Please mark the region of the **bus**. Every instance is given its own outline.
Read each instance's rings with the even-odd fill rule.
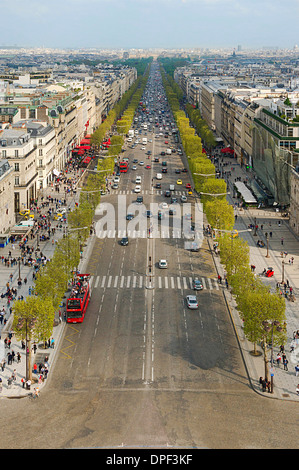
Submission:
[[[67,299],[66,308],[66,321],[69,323],[82,323],[83,321],[90,298],[90,274],[78,274],[75,283],[74,283],[70,297]]]
[[[124,161],[120,162],[119,166],[120,172],[127,172],[128,170],[128,163],[127,161]]]

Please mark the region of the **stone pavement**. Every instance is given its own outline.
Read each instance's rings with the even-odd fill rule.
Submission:
[[[22,349],[21,343],[12,335],[10,348],[5,347],[4,340],[11,334],[12,318],[9,307],[13,306],[13,300],[9,306],[6,297],[0,299],[0,310],[4,307],[5,311],[4,321],[0,325],[0,363],[4,357],[7,361],[4,370],[0,370],[0,376],[2,380],[2,391],[0,391],[0,397],[22,397],[27,396],[30,392],[23,387],[21,381],[26,375],[26,358],[25,349]],[[6,285],[8,281],[11,287],[17,288],[17,298],[21,297],[25,298],[31,294],[31,290],[34,285],[34,280],[33,276],[34,268],[31,266],[26,266],[21,263],[8,267],[0,260],[0,294],[6,293]],[[54,348],[50,347],[44,348],[44,345],[38,344],[36,352],[32,351],[32,366],[36,361],[37,365],[45,363],[45,358],[49,357],[47,362],[49,373],[46,379],[39,385],[37,381],[39,374],[32,374],[36,381],[31,386],[31,393],[36,385],[41,390],[45,383],[51,379],[51,369],[54,363],[56,350],[58,350],[60,341],[63,336],[65,325],[64,321],[60,322],[57,317],[53,330]],[[61,183],[59,192],[52,186],[50,186],[39,193],[38,204],[41,204],[41,195],[46,200],[48,196],[58,199],[66,200],[66,208],[73,208],[79,197],[79,189],[83,174],[82,170],[76,171],[69,168],[65,175],[74,181],[73,187],[76,191],[67,194],[64,190],[65,185]],[[29,239],[27,244],[34,249],[32,257],[35,258],[36,248],[38,247],[40,251],[47,259],[51,259],[55,248],[55,242],[62,238],[67,226],[64,222],[62,228],[60,228],[61,223],[51,218],[51,228],[55,228],[55,234],[51,234],[49,240],[45,241],[39,241],[39,247],[36,236],[34,239]],[[0,257],[7,257],[11,251],[11,258],[18,258],[21,254],[18,242],[13,244],[9,243],[5,248],[0,248]],[[84,268],[90,243],[90,241],[84,249],[82,258],[79,266],[79,270]],[[8,364],[8,352],[15,352],[15,360],[10,364]],[[41,213],[46,214],[49,208],[57,209],[55,203],[42,209]],[[16,375],[16,380],[9,385],[8,380],[12,375],[14,370]],[[19,277],[19,270],[22,281],[22,285],[18,286],[17,281]],[[20,352],[20,362],[17,361],[17,356]],[[38,213],[34,219],[38,220]],[[26,277],[28,282],[23,282]],[[9,278],[12,273],[12,279]]]
[[[271,208],[255,208],[241,209],[238,205],[241,201],[234,197],[233,184],[238,176],[243,181],[253,176],[243,168],[232,158],[220,156],[220,161],[226,164],[223,168],[226,172],[225,178],[229,189],[228,201],[235,207],[236,218],[234,227],[238,232],[240,237],[247,241],[250,249],[250,264],[254,265],[256,275],[260,275],[265,267],[271,266],[275,270],[272,278],[261,277],[265,284],[270,285],[272,291],[275,291],[278,282],[283,293],[282,281],[288,281],[295,295],[295,302],[286,299],[287,342],[284,346],[288,364],[288,370],[284,370],[283,365],[277,366],[275,359],[279,350],[278,346],[273,348],[274,370],[274,394],[265,393],[266,396],[287,400],[299,400],[296,390],[299,380],[295,373],[295,367],[299,362],[299,340],[296,340],[294,352],[290,353],[290,347],[293,342],[293,333],[299,330],[299,240],[289,227],[288,219],[282,217],[281,213]],[[225,296],[230,307],[234,323],[252,385],[258,392],[262,393],[259,378],[265,376],[265,368],[263,354],[257,357],[249,353],[253,350],[253,344],[248,342],[245,337],[242,326],[242,322],[236,309],[236,305],[228,289],[223,287]],[[219,273],[224,277],[224,272],[218,257],[214,256],[215,262]],[[248,231],[248,226],[255,223],[259,226],[255,234],[255,230]],[[262,240],[265,246],[261,248],[257,246],[257,240]],[[268,360],[271,355],[271,350],[267,350]],[[267,249],[266,232],[268,236],[268,258]],[[286,255],[281,256],[281,252],[286,252]],[[293,256],[293,263],[289,262]],[[263,350],[259,347],[260,353]],[[283,237],[283,246],[281,241]]]

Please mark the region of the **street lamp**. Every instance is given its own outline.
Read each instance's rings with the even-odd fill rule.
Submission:
[[[280,322],[276,320],[272,321],[274,322],[264,321],[262,322],[265,332],[269,333],[271,330],[271,361],[270,359],[271,365],[271,369],[270,373],[271,379],[271,393],[273,393],[273,385],[274,387],[273,379],[274,375],[273,358],[273,349],[274,329],[275,326],[276,330],[276,331],[280,332],[284,329],[280,326]],[[265,345],[265,367],[267,363],[266,354],[266,343]],[[267,368],[265,370],[265,377],[266,381],[268,379]]]
[[[269,255],[269,240],[268,233],[266,237],[267,247],[267,253],[265,257],[267,258],[271,257]]]

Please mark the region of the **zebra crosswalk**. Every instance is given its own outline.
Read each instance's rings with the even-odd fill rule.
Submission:
[[[101,276],[91,276],[90,283],[92,289],[115,288],[125,289],[134,288],[140,289],[146,287],[147,279],[145,275],[138,275],[124,276],[114,275],[116,276],[108,275]],[[179,289],[188,290],[193,289],[193,277],[165,276],[154,276],[151,281],[153,286],[157,289]],[[219,290],[219,284],[217,278],[212,278],[198,277],[203,286],[203,290]]]
[[[128,237],[133,239],[136,238],[146,238],[150,235],[148,230],[97,230],[96,233],[98,238],[118,238],[120,239],[124,237]],[[177,229],[176,230],[170,229],[161,229],[154,233],[155,237],[164,238],[182,238],[184,234],[184,238],[194,238],[194,234],[192,233],[187,236],[188,234],[183,233],[181,230]]]
[[[131,194],[142,195],[152,194],[159,195],[163,195],[165,191],[161,190],[158,190],[154,189],[153,192],[150,190],[141,190],[141,192],[137,194],[135,193],[134,189],[120,190],[115,190],[111,189],[110,192],[111,195],[127,195]],[[187,191],[181,190],[175,190],[170,193],[174,196],[180,196],[184,195],[185,196],[187,195]]]

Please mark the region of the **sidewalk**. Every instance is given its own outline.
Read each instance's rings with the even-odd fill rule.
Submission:
[[[0,391],[0,397],[17,398],[26,397],[37,385],[41,391],[44,386],[51,378],[51,369],[54,365],[56,352],[59,348],[60,341],[61,341],[66,324],[63,320],[61,323],[57,317],[51,338],[54,338],[54,348],[48,347],[45,349],[43,344],[37,344],[36,352],[32,351],[32,364],[45,364],[45,359],[48,358],[47,363],[49,373],[44,381],[39,384],[37,381],[40,374],[33,374],[33,382],[30,391],[23,387],[21,381],[26,375],[26,354],[19,341],[12,335],[10,348],[5,347],[4,340],[10,336],[13,317],[9,312],[9,308],[6,297],[0,299],[0,310],[4,306],[6,324],[0,322],[0,363],[3,358],[7,359],[3,372],[0,367],[0,376],[2,380],[2,391]],[[21,296],[25,299],[29,295],[34,283],[33,274],[34,268],[30,266],[26,266],[20,263],[20,269],[18,263],[12,267],[5,266],[4,262],[0,262],[0,294],[6,293],[6,285],[8,281],[11,287],[17,288],[17,298]],[[55,242],[63,237],[65,224],[51,219],[51,228],[55,228],[55,234],[51,233],[49,241],[39,241],[39,248],[43,255],[48,259],[52,258],[55,248]],[[62,183],[59,192],[50,186],[42,191],[42,194],[39,194],[38,203],[41,204],[41,196],[43,196],[43,202],[47,200],[48,196],[58,199],[66,200],[65,208],[73,208],[79,199],[79,192],[66,194],[63,183]],[[11,258],[17,259],[22,255],[18,243],[14,243],[14,248],[10,242],[5,248],[0,248],[0,257],[7,257],[11,251]],[[79,266],[79,270],[83,270],[87,259],[92,237],[90,237],[83,251],[83,255]],[[75,182],[74,187],[79,187],[82,173],[68,170],[67,177],[72,178]],[[37,236],[33,239],[29,239],[27,244],[34,249],[34,254],[38,245]],[[14,351],[15,355],[14,361],[8,365],[8,353]],[[42,209],[41,213],[46,214],[50,207],[56,209],[55,203]],[[8,380],[12,375],[14,370],[17,378],[8,386]],[[19,268],[22,281],[22,285],[18,287],[17,282],[19,275]],[[19,352],[21,359],[17,363],[17,356]],[[26,277],[28,283],[23,282]],[[13,307],[13,300],[9,306]],[[35,220],[39,220],[36,214]],[[10,274],[14,275],[10,280]],[[62,224],[62,228],[58,227]]]
[[[287,342],[284,346],[288,364],[288,370],[284,370],[283,365],[277,366],[276,361],[276,356],[279,351],[279,347],[274,347],[273,351],[274,367],[274,394],[262,393],[259,377],[265,377],[264,355],[254,356],[249,352],[253,350],[253,344],[248,342],[245,337],[242,326],[242,322],[236,309],[236,305],[229,290],[224,287],[224,294],[229,305],[248,371],[252,385],[257,391],[269,397],[287,400],[299,400],[296,391],[296,387],[299,383],[299,378],[295,374],[295,367],[299,362],[299,339],[297,342],[294,352],[290,353],[290,347],[293,340],[293,332],[299,330],[299,241],[288,225],[288,220],[282,218],[280,213],[271,208],[260,209],[256,208],[240,209],[237,198],[233,198],[233,185],[235,178],[241,177],[242,182],[250,176],[234,159],[221,156],[220,160],[229,164],[222,168],[232,175],[225,175],[229,191],[228,200],[234,207],[236,218],[234,227],[242,238],[247,241],[250,249],[250,264],[256,266],[255,272],[257,276],[268,266],[274,267],[274,276],[270,278],[262,277],[261,279],[275,291],[278,282],[281,286],[281,291],[284,293],[282,281],[288,281],[293,290],[296,300],[292,302],[286,299]],[[218,256],[213,256],[218,271],[224,278],[224,271]],[[256,221],[258,228],[255,237],[254,230],[248,232],[248,226]],[[262,240],[265,245],[262,249],[257,246],[257,240]],[[268,252],[269,258],[266,257],[267,251],[266,232],[269,236]],[[281,251],[288,252],[286,256],[281,257]],[[271,355],[271,350],[268,350],[268,360]],[[294,258],[293,265],[288,261]],[[257,349],[262,352],[261,346]],[[281,240],[283,237],[283,246]]]

